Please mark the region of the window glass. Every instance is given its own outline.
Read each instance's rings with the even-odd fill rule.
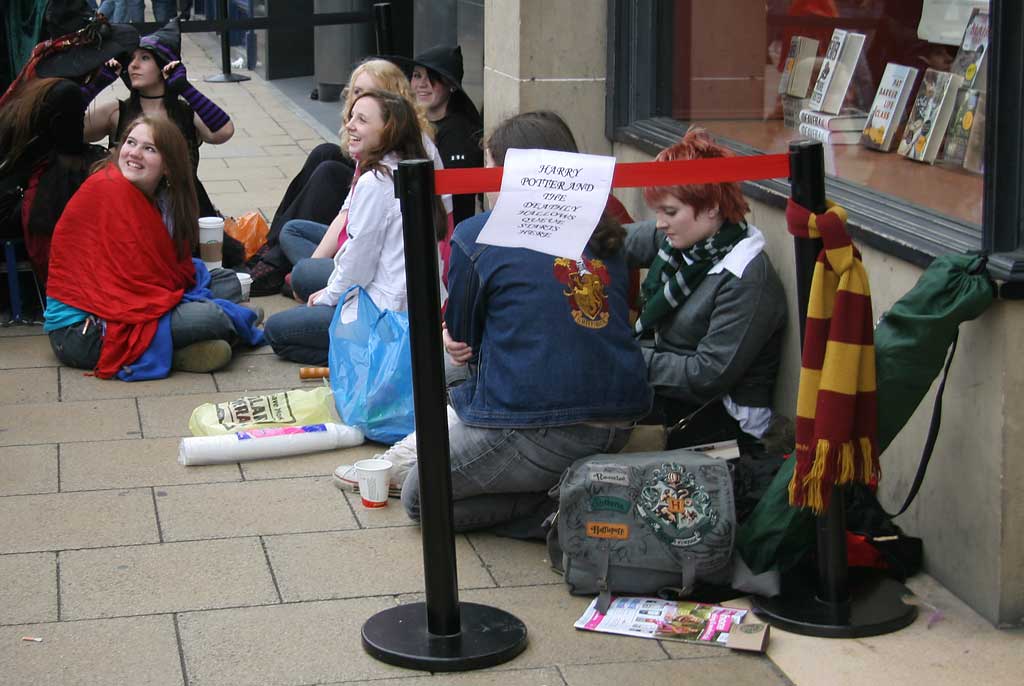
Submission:
[[[982,220],[983,126],[986,98],[988,0],[679,0],[672,4],[671,103],[666,103],[673,118],[706,126],[711,132],[769,153],[786,151],[789,141],[810,137],[825,138],[827,173],[978,226]]]

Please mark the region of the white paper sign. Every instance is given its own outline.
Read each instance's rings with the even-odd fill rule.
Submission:
[[[510,247],[523,247],[555,256],[578,259],[599,221],[608,199],[615,163],[612,157],[544,150],[509,149],[506,153],[500,194],[493,210],[478,238],[479,243]]]

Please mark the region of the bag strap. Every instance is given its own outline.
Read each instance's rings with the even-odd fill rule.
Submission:
[[[940,383],[937,389],[929,428],[919,465],[912,484],[904,502],[899,511],[894,514],[885,513],[891,518],[898,517],[906,511],[915,499],[923,482],[924,477],[934,449],[941,423],[943,395],[951,365],[957,348],[959,329],[954,332],[952,343],[944,366]]]
[[[608,583],[608,579],[610,562],[610,553],[608,543],[603,541],[599,548],[599,558],[597,561],[596,578],[599,595],[596,609],[603,614],[607,612],[611,601],[611,594]]]

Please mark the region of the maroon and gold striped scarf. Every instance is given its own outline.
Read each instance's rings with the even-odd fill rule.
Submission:
[[[816,215],[790,200],[786,214],[789,231],[795,236],[822,239],[824,247],[817,259],[809,297],[797,407],[796,432],[796,466],[789,488],[790,505],[807,507],[820,515],[827,509],[833,486],[851,482],[874,483],[878,479],[876,377],[872,311],[868,278],[859,254],[846,232],[846,211],[834,205],[824,214]]]

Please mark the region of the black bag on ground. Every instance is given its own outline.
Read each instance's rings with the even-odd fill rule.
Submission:
[[[733,547],[736,528],[732,483],[726,462],[687,450],[660,452],[599,455],[577,460],[564,474],[557,488],[559,505],[548,533],[549,560],[554,568],[562,572],[572,594],[600,594],[605,609],[613,594],[625,593],[685,597],[691,594],[697,581],[726,587],[732,582],[734,573]]]

